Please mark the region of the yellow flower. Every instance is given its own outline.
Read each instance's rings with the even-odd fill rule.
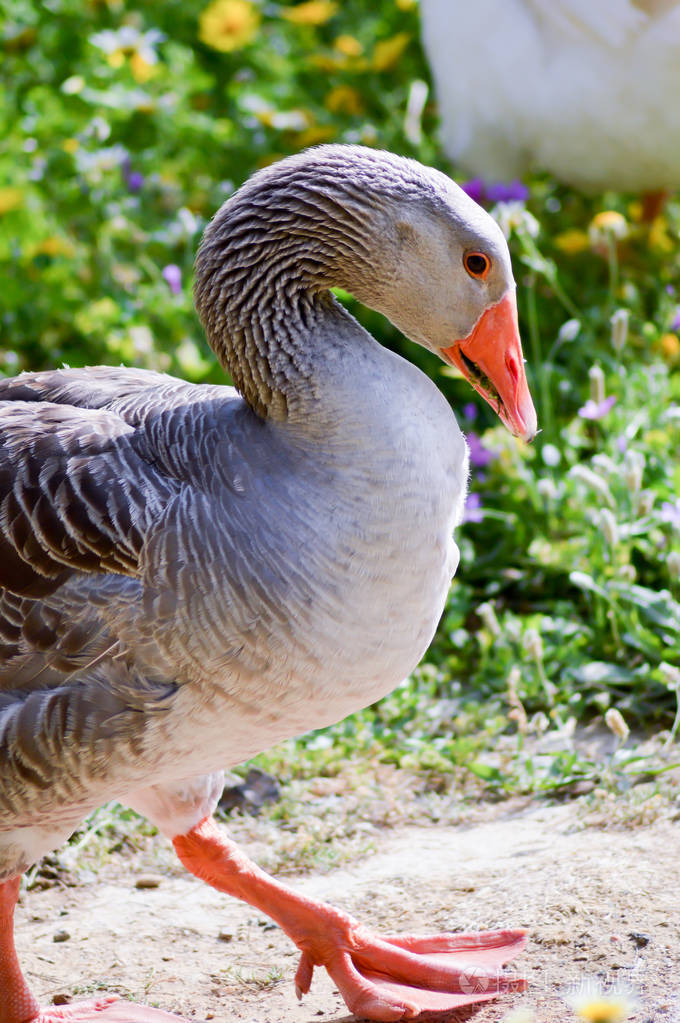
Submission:
[[[149,63],[137,50],[130,56],[130,68],[134,78],[138,83],[143,84],[156,74],[158,69],[158,65]]]
[[[311,126],[299,134],[296,140],[300,148],[304,148],[330,141],[337,136],[337,128],[332,125],[325,125],[317,124]]]
[[[650,226],[649,231],[648,240],[650,249],[655,250],[661,253],[669,253],[673,251],[674,245],[673,241],[668,231],[668,225],[665,217],[659,216],[654,218]]]
[[[625,218],[621,213],[611,210],[605,210],[595,215],[592,220],[590,226],[597,230],[603,231],[612,234],[616,237],[624,237],[627,233],[627,224]]]
[[[121,67],[124,63],[125,59],[125,52],[121,49],[117,49],[107,54],[107,61],[111,67],[116,69]]]
[[[589,224],[588,233],[591,245],[596,249],[606,246],[610,240],[618,241],[624,239],[628,234],[628,224],[624,216],[615,210],[605,210],[595,215]]]
[[[314,26],[324,24],[336,13],[338,5],[334,0],[307,0],[294,6],[281,11],[282,17],[294,23]]]
[[[24,193],[20,188],[12,187],[4,187],[0,189],[0,215],[6,213],[23,205],[24,199]]]
[[[641,221],[643,214],[643,204],[638,200],[633,200],[628,205],[627,210],[630,220],[636,223]]]
[[[615,990],[603,991],[599,986],[592,984],[586,984],[579,990],[573,993],[566,999],[579,1018],[590,1023],[624,1023],[634,1012],[636,1008],[636,999],[625,990]]]
[[[248,44],[255,37],[260,21],[260,13],[250,0],[214,0],[199,16],[199,38],[205,44],[221,52],[231,52]]]
[[[578,1010],[578,1015],[589,1023],[623,1023],[628,1017],[628,1006],[621,999],[602,996],[600,999],[595,998],[584,1004]]]
[[[344,34],[337,37],[334,42],[334,48],[344,55],[350,57],[357,57],[361,55],[363,51],[363,46],[354,36]]]
[[[346,85],[339,85],[330,90],[324,101],[326,108],[333,113],[343,113],[353,115],[357,115],[361,113],[363,109],[363,105],[361,97],[358,91],[350,86]]]
[[[411,36],[407,33],[397,33],[396,35],[385,40],[377,42],[374,48],[371,62],[373,69],[379,72],[388,70],[394,66],[397,62],[410,42]]]
[[[80,144],[78,138],[71,137],[64,140],[61,145],[62,150],[72,155],[79,149]]]
[[[43,254],[54,257],[54,256],[63,255],[71,258],[74,254],[74,246],[69,240],[58,236],[51,236],[44,239],[35,246],[33,250],[33,255]]]
[[[584,231],[576,229],[571,229],[563,232],[556,236],[555,240],[555,244],[558,249],[568,255],[573,255],[578,254],[588,249],[589,245],[589,240],[588,236]]]
[[[680,339],[676,333],[668,332],[659,337],[658,346],[664,359],[671,363],[677,362],[680,358]]]
[[[399,9],[404,11],[409,10],[416,6],[417,0],[395,0],[396,5]]]

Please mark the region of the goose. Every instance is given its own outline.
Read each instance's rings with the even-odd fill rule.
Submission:
[[[448,156],[465,172],[492,181],[509,181],[531,170],[548,171],[563,182],[589,193],[607,189],[655,194],[680,188],[680,112],[675,98],[680,94],[680,0],[480,0],[472,5],[461,0],[421,0],[423,45],[431,68],[441,116],[441,139]]]
[[[515,288],[506,241],[496,223],[443,173],[392,154],[353,146],[325,146],[292,156],[258,172],[222,206],[204,233],[196,261],[195,301],[209,344],[236,386],[193,385],[153,371],[103,367],[26,373],[0,382],[0,1019],[2,1023],[163,1022],[178,1016],[111,997],[41,1009],[21,973],[14,944],[13,919],[22,872],[64,841],[90,811],[114,797],[145,816],[172,842],[182,864],[197,877],[269,915],[301,950],[295,982],[299,997],[310,988],[314,967],[325,966],[351,1011],[373,1020],[395,1020],[485,999],[524,985],[501,969],[525,944],[523,930],[380,937],[340,909],[302,897],[256,867],[213,819],[226,768],[285,738],[337,721],[391,691],[415,667],[432,638],[459,556],[451,531],[461,517],[468,471],[466,445],[450,407],[430,378],[377,343],[332,296],[335,284],[386,315],[408,336],[460,369],[515,435],[530,441],[537,419],[526,381],[517,322]]]

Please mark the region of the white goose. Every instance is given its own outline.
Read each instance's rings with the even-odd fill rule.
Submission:
[[[429,378],[376,343],[332,297],[327,288],[338,284],[386,315],[412,338],[460,368],[513,432],[529,440],[537,430],[517,330],[515,292],[506,242],[496,224],[443,174],[387,153],[330,145],[293,157],[258,173],[224,205],[206,231],[197,260],[196,301],[209,341],[238,387],[195,386],[152,372],[106,367],[27,374],[0,383],[0,927],[0,1022],[166,1021],[177,1017],[110,998],[41,1009],[21,974],[14,947],[13,914],[22,871],[64,840],[90,810],[114,796],[148,816],[173,842],[180,859],[196,876],[268,913],[301,949],[297,991],[308,990],[314,966],[325,965],[352,1011],[372,1019],[391,1020],[483,999],[514,986],[497,970],[523,947],[522,931],[379,938],[341,911],[300,897],[259,870],[222,832],[212,819],[225,768],[284,738],[337,720],[387,693],[416,665],[433,635],[458,558],[451,531],[460,518],[467,476],[466,446],[449,406]],[[474,992],[467,971],[471,965],[482,968]]]
[[[567,183],[587,191],[614,189],[653,193],[680,187],[680,0],[475,0],[421,0],[423,42],[430,63],[441,114],[441,139],[450,158],[466,172],[493,181],[509,181],[531,169],[546,170]]]

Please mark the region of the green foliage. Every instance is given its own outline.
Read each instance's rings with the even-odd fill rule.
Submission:
[[[612,194],[587,199],[548,179],[535,177],[527,202],[500,203],[492,210],[509,238],[516,269],[521,326],[542,433],[529,449],[512,440],[463,382],[376,315],[345,300],[373,333],[436,378],[481,448],[473,474],[468,521],[460,531],[461,565],[443,621],[424,666],[394,696],[331,730],[300,740],[316,765],[324,748],[364,750],[383,759],[440,773],[465,762],[492,787],[546,788],[589,772],[571,753],[500,769],[483,758],[501,736],[557,732],[616,706],[637,729],[669,727],[677,704],[671,667],[680,661],[680,392],[680,207],[675,200],[649,223],[638,198]],[[220,0],[206,7],[170,0],[48,0],[7,0],[0,35],[3,86],[0,95],[0,370],[8,373],[62,364],[125,363],[169,370],[194,380],[223,380],[194,315],[190,292],[193,257],[203,225],[222,202],[257,166],[323,140],[358,142],[392,149],[452,171],[436,143],[435,104],[418,102],[429,76],[418,41],[418,10],[411,0],[281,3]]]

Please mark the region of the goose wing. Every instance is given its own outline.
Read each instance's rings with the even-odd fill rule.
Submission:
[[[222,407],[234,398],[232,388],[193,386],[158,373],[105,368],[29,374],[0,382],[0,689],[28,689],[59,684],[68,676],[96,665],[117,643],[106,626],[113,605],[123,610],[137,599],[143,578],[142,550],[173,501],[202,486],[198,472],[208,473],[205,464],[194,466],[185,448],[200,446],[203,428],[209,435],[214,403]]]

